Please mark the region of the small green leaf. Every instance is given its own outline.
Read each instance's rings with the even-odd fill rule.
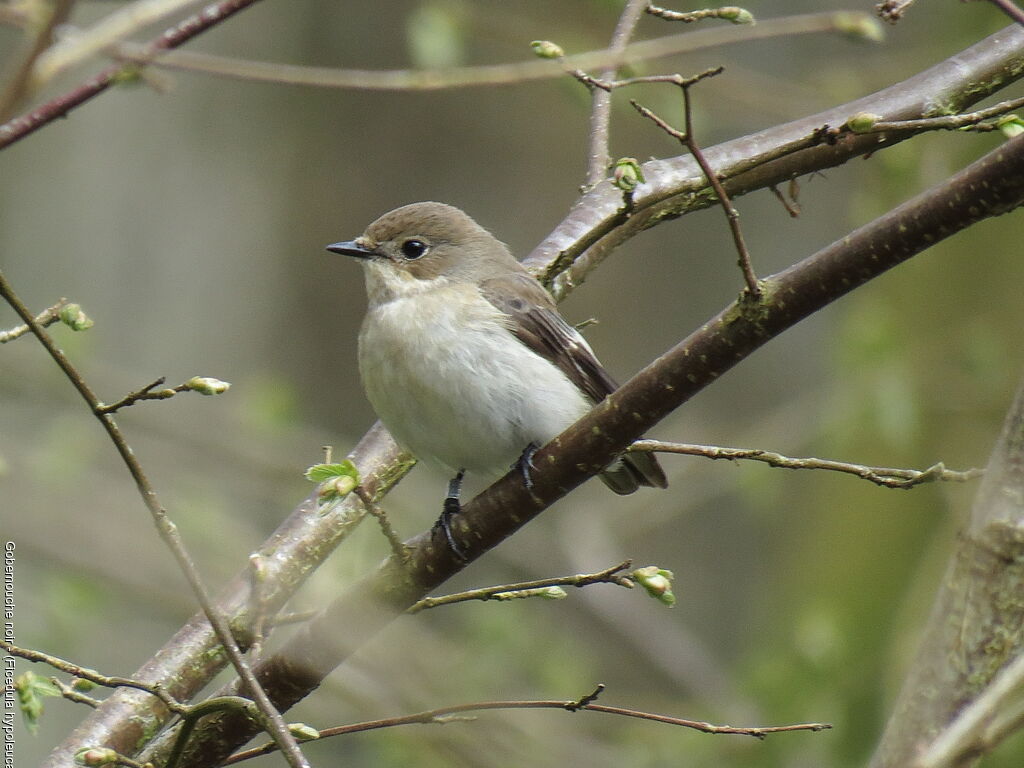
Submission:
[[[305,476],[311,481],[320,484],[317,494],[319,504],[322,508],[328,504],[339,501],[353,491],[359,485],[359,476],[358,471],[352,462],[345,459],[342,463],[316,464],[307,469]]]
[[[29,671],[22,674],[15,679],[14,687],[17,692],[20,707],[28,730],[34,734],[38,731],[38,724],[44,710],[42,698],[60,696],[60,690],[49,680]]]
[[[1009,139],[1024,134],[1024,121],[1017,114],[1009,114],[1003,116],[996,121],[996,125],[1006,138]]]
[[[352,479],[358,483],[359,479],[358,471],[355,466],[351,461],[347,459],[339,463],[323,464],[315,464],[308,468],[305,473],[306,478],[312,482],[317,483],[321,483],[339,477],[347,477]]]

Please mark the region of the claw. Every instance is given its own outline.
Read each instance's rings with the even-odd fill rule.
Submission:
[[[455,540],[451,527],[451,519],[461,511],[460,499],[461,486],[465,470],[460,470],[456,476],[450,480],[447,495],[444,501],[441,515],[434,527],[440,527],[444,534],[449,548],[458,560],[464,563],[469,560]]]
[[[535,468],[532,461],[533,457],[538,450],[538,446],[531,441],[527,446],[521,455],[513,465],[513,468],[518,469],[524,481],[525,486],[528,490],[532,490],[533,486],[533,482],[530,473],[531,470]]]

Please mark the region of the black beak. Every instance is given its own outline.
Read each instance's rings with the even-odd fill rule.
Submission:
[[[345,241],[327,245],[325,249],[333,253],[366,259],[370,258],[374,255],[372,251],[361,245],[356,241]]]

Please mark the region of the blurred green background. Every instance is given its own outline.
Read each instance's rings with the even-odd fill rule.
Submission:
[[[425,93],[347,91],[267,85],[160,71],[161,92],[142,85],[114,89],[0,154],[0,261],[21,297],[38,310],[68,295],[97,321],[87,334],[56,327],[53,334],[107,402],[164,374],[172,384],[202,373],[232,382],[228,395],[140,404],[118,417],[212,588],[224,583],[310,488],[301,475],[328,442],[343,454],[373,421],[355,370],[355,338],[365,303],[359,267],[323,251],[324,244],[356,236],[377,214],[403,203],[434,198],[460,206],[523,255],[564,217],[584,178],[588,103],[583,87],[569,80]],[[483,713],[476,722],[372,732],[306,746],[315,764],[453,766],[863,766],[880,734],[973,487],[928,485],[909,492],[883,490],[851,477],[665,456],[671,489],[619,498],[590,482],[448,585],[452,589],[602,569],[628,557],[674,570],[679,603],[670,611],[640,594],[606,586],[573,591],[565,601],[464,604],[397,621],[288,716],[320,727],[488,698],[577,698],[605,682],[602,703],[739,726],[827,720],[835,730],[755,739],[707,736],[650,722],[547,711]],[[906,467],[984,465],[1021,372],[1024,268],[1019,214],[988,222],[937,246],[774,341],[662,424],[653,436]],[[130,675],[196,608],[109,441],[40,347],[28,338],[0,348],[0,535],[16,542],[17,641],[111,674]],[[266,0],[189,44],[191,49],[272,61],[372,70],[529,60],[531,39],[552,39],[572,53],[606,46],[622,4],[606,0],[346,3]],[[723,63],[726,73],[695,90],[699,140],[706,146],[848,101],[914,74],[1006,25],[989,4],[944,3],[913,9],[880,46],[827,35],[768,40],[638,65],[636,73],[695,72]],[[722,212],[713,209],[662,225],[625,245],[562,308],[571,321],[597,318],[587,336],[612,373],[623,380],[732,300],[742,286]],[[1000,136],[947,133],[919,139],[800,181],[802,217],[791,219],[767,190],[736,201],[759,274],[776,272],[943,178],[1001,142]],[[673,89],[645,88],[615,97],[612,155],[673,156],[679,147],[629,108],[630,95],[669,116],[677,106]],[[292,602],[298,609],[320,606],[388,553],[376,527],[366,525]],[[432,524],[446,479],[418,468],[385,503],[406,537]],[[18,730],[18,765],[34,765],[86,712],[51,699],[37,736]],[[758,18],[872,4],[829,2],[747,3]],[[85,26],[123,3],[81,2],[72,21]],[[1018,737],[984,765],[1020,766],[1024,745]],[[94,60],[40,95],[56,95],[102,66]],[[645,17],[637,38],[677,33],[682,28]],[[19,33],[0,28],[0,51],[13,53]],[[17,324],[3,306],[0,328]]]

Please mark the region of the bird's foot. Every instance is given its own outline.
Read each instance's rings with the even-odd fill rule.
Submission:
[[[441,515],[435,524],[435,528],[440,527],[444,535],[449,548],[458,560],[464,563],[469,561],[455,539],[451,527],[451,519],[461,511],[460,494],[464,470],[460,470],[458,474],[449,482],[448,493],[444,501]]]
[[[531,441],[527,446],[523,453],[512,466],[513,469],[517,469],[520,473],[524,481],[525,486],[528,490],[532,490],[533,484],[531,474],[531,470],[535,468],[532,459],[538,450],[538,446]]]

